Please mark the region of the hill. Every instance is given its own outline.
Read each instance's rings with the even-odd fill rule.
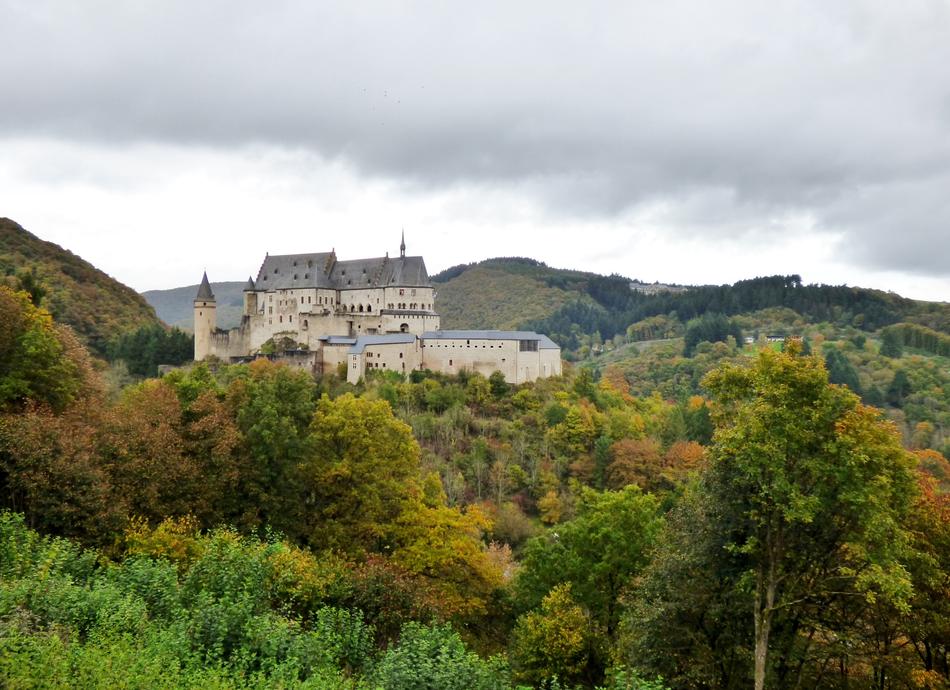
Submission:
[[[133,331],[141,327],[162,325],[151,306],[135,291],[112,278],[86,261],[56,244],[42,240],[8,218],[0,218],[0,275],[2,280],[12,285],[17,284],[16,276],[23,271],[31,269],[46,293],[41,305],[49,310],[57,321],[71,326],[95,354],[105,357],[108,343],[117,336]]]
[[[890,292],[845,286],[803,284],[798,275],[762,277],[719,286],[694,286],[684,291],[649,294],[631,289],[631,279],[618,275],[609,276],[552,268],[531,259],[506,258],[453,267],[433,277],[438,287],[437,308],[446,318],[446,327],[473,327],[468,315],[491,321],[493,313],[508,326],[543,331],[560,344],[568,356],[585,356],[587,350],[603,341],[627,335],[628,327],[654,317],[667,317],[680,331],[687,321],[711,312],[733,316],[775,307],[790,308],[812,323],[826,322],[871,332],[899,322],[918,324],[943,333],[950,333],[950,308],[948,304],[910,300]]]
[[[142,293],[142,297],[150,304],[161,319],[167,324],[178,327],[189,332],[193,331],[193,301],[198,289],[198,284],[188,286],[162,290],[153,290]],[[243,288],[246,282],[232,281],[228,282],[211,283],[212,289],[217,301],[217,327],[225,329],[229,329],[239,325],[243,308]]]

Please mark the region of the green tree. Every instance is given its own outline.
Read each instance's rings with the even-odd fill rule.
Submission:
[[[903,351],[903,341],[901,335],[897,329],[893,328],[885,328],[882,333],[880,352],[881,355],[892,358],[901,358]]]
[[[571,583],[573,597],[588,609],[609,636],[613,635],[618,619],[620,594],[630,581],[648,562],[649,553],[662,522],[658,514],[658,502],[652,495],[644,494],[635,486],[629,486],[619,491],[598,492],[588,489],[583,490],[579,498],[576,518],[556,526],[554,531],[528,541],[524,551],[521,570],[515,584],[516,598],[523,610],[536,607],[550,590],[561,583]]]
[[[468,651],[459,635],[448,625],[427,626],[412,621],[403,627],[398,643],[389,648],[382,656],[372,676],[373,686],[393,690],[503,690],[508,686],[504,679],[504,670],[496,663],[484,661],[472,652]]]
[[[15,292],[4,286],[0,286],[0,410],[22,407],[27,401],[50,405],[54,410],[61,410],[89,389],[91,373],[87,355],[67,327],[57,326],[48,312],[35,306],[26,292]]]
[[[542,684],[555,678],[567,682],[575,682],[584,678],[591,652],[591,622],[589,616],[571,596],[571,583],[564,583],[553,588],[541,602],[540,611],[527,613],[519,619],[513,632],[511,653],[518,680]]]
[[[228,407],[233,410],[242,441],[237,449],[242,471],[242,499],[247,515],[241,517],[241,523],[269,525],[294,538],[304,538],[300,512],[303,508],[304,487],[299,476],[299,468],[311,457],[310,428],[315,408],[313,379],[308,373],[259,359],[249,366],[236,368],[226,394]]]
[[[891,405],[898,408],[903,407],[905,399],[909,396],[912,391],[912,387],[909,377],[904,369],[898,369],[887,389],[885,397],[887,402]]]
[[[310,427],[311,442],[308,459],[300,466],[306,497],[307,539],[317,548],[385,552],[395,545],[394,525],[402,514],[410,497],[421,491],[419,468],[419,447],[413,436],[411,427],[395,418],[389,405],[384,401],[373,401],[346,394],[334,400],[324,395],[318,402]]]
[[[828,372],[829,383],[845,385],[855,393],[861,396],[862,392],[858,377],[857,371],[845,355],[845,354],[835,347],[828,347],[825,357],[825,365]]]
[[[826,609],[846,597],[861,595],[869,601],[887,600],[904,607],[912,591],[904,564],[908,541],[902,525],[915,493],[911,462],[892,426],[882,421],[875,409],[862,406],[850,391],[829,386],[827,373],[818,358],[801,356],[797,348],[789,347],[785,353],[762,351],[752,367],[727,365],[711,373],[704,382],[717,402],[717,429],[712,450],[711,486],[716,501],[725,508],[728,549],[747,564],[752,600],[754,636],[754,688],[764,689],[770,668],[771,632],[801,620],[818,601]]]

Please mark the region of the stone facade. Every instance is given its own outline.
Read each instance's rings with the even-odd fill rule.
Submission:
[[[429,370],[456,375],[462,371],[475,372],[488,376],[499,370],[508,382],[517,384],[562,374],[560,348],[546,336],[527,331],[430,331],[418,336],[411,334],[360,337],[348,351],[347,381],[354,384],[369,371],[393,371],[404,374],[412,370]]]
[[[440,319],[434,309],[435,291],[429,279],[422,257],[406,257],[404,239],[397,258],[384,257],[340,262],[334,252],[265,257],[256,279],[249,278],[245,287],[242,324],[226,332],[215,327],[216,302],[205,274],[194,302],[196,361],[214,356],[226,361],[240,361],[277,352],[295,366],[309,367],[316,373],[335,371],[341,363],[346,363],[348,379],[355,383],[369,370],[389,370],[405,374],[413,370],[428,369],[442,372],[477,371],[486,375],[500,370],[509,382],[518,383],[561,374],[560,350],[550,339],[534,333],[491,331],[439,331]]]

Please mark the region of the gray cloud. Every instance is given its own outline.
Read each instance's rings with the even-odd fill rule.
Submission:
[[[428,188],[467,185],[518,187],[556,215],[616,216],[650,204],[667,203],[669,232],[729,237],[775,231],[775,218],[808,213],[817,227],[842,236],[853,263],[949,276],[950,230],[950,7],[942,1],[832,3],[825,2],[503,3],[374,3],[242,2],[59,2],[0,0],[0,87],[5,95],[0,133],[39,135],[117,143],[147,141],[223,146],[261,143],[308,150],[348,162],[364,175],[385,177]]]

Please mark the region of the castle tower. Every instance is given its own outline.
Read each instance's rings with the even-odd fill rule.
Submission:
[[[211,354],[211,345],[212,335],[216,329],[216,301],[205,271],[194,301],[194,325],[195,361],[201,361]]]
[[[255,285],[252,278],[250,276],[243,289],[244,307],[244,316],[254,316],[258,308],[257,301],[257,295]]]

